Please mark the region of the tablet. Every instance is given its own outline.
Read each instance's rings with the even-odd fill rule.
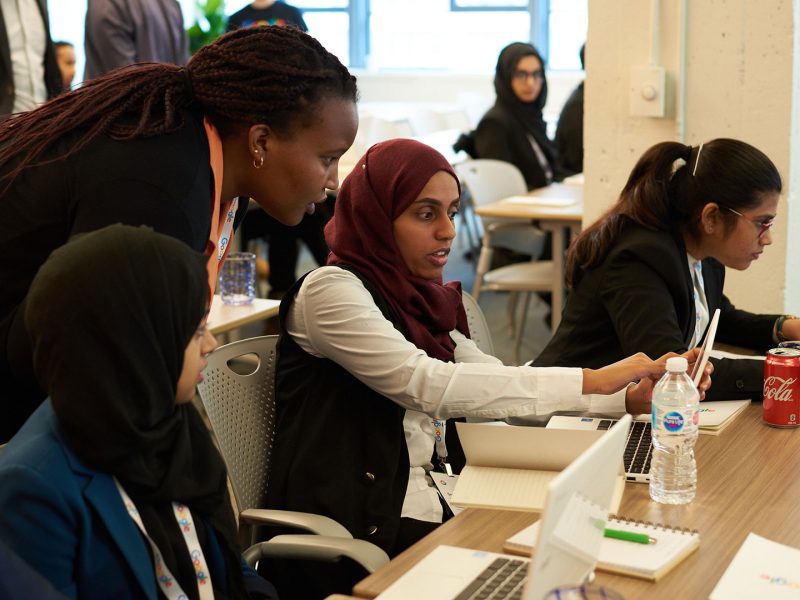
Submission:
[[[701,353],[699,358],[696,362],[691,376],[694,382],[695,386],[699,385],[704,370],[713,346],[715,336],[721,310],[717,308],[714,313],[701,348]]]

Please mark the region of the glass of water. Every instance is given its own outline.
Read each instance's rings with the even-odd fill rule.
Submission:
[[[251,303],[256,295],[256,257],[254,253],[244,252],[233,252],[228,254],[227,258],[223,264],[219,277],[219,285],[222,302],[226,304],[238,305]]]

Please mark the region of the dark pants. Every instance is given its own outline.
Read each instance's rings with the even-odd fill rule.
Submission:
[[[324,227],[332,215],[333,201],[329,199],[326,203],[317,205],[314,215],[305,215],[300,223],[295,226],[284,225],[260,209],[248,212],[241,226],[242,247],[244,248],[251,239],[264,238],[268,245],[268,259],[270,270],[268,281],[270,288],[270,296],[280,297],[293,285],[297,278],[296,269],[299,253],[298,241],[303,241],[311,252],[318,265],[326,264],[329,250],[324,238]]]

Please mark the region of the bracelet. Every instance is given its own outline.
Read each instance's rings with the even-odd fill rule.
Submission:
[[[782,328],[784,323],[786,319],[793,320],[798,318],[793,315],[781,315],[776,321],[775,327],[776,329],[776,335],[779,342],[789,341],[789,338],[783,335]]]

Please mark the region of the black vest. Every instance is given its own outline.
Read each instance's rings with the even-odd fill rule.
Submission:
[[[409,474],[409,457],[403,429],[404,409],[363,384],[335,362],[310,355],[299,347],[285,331],[286,317],[304,276],[286,294],[280,306],[281,335],[277,352],[276,396],[277,418],[267,504],[271,508],[311,512],[331,517],[348,529],[355,538],[365,539],[379,546],[391,555],[396,540]],[[347,268],[361,280],[383,314],[398,330],[404,333],[399,320],[377,289],[352,268]]]

